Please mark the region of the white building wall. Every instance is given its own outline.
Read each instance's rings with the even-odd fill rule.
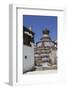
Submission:
[[[23,72],[25,72],[31,70],[34,66],[34,47],[25,46],[24,44],[24,49],[23,47],[24,51],[23,62]],[[27,58],[25,58],[26,55]]]

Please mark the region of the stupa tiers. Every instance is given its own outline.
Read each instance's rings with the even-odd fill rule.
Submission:
[[[42,31],[42,35],[43,33],[42,37],[39,42],[37,42],[34,49],[35,59],[35,65],[38,66],[46,67],[50,66],[56,66],[53,68],[57,68],[57,54],[56,56],[57,52],[56,54],[57,50],[57,42],[51,40],[51,36],[50,38],[49,33],[50,33],[48,29],[46,27],[46,29]],[[50,67],[50,68],[51,68],[52,67]]]

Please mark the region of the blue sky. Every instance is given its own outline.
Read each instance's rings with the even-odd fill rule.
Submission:
[[[30,27],[28,26],[32,26],[32,31],[35,32],[35,42],[38,42],[42,36],[42,30],[45,30],[43,29],[48,28],[49,29],[51,38],[53,41],[57,39],[57,16],[42,16],[28,15],[24,15],[23,18],[23,25],[28,28]]]

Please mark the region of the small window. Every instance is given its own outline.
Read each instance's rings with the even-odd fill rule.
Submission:
[[[25,59],[27,59],[27,56],[25,56]]]

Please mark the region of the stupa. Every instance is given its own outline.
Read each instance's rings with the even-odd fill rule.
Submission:
[[[42,31],[42,36],[39,42],[37,42],[34,49],[35,57],[35,65],[38,66],[48,67],[50,65],[56,65],[57,63],[57,57],[56,53],[57,49],[57,43],[53,41],[52,40],[50,36],[50,32],[46,27],[45,30]]]

